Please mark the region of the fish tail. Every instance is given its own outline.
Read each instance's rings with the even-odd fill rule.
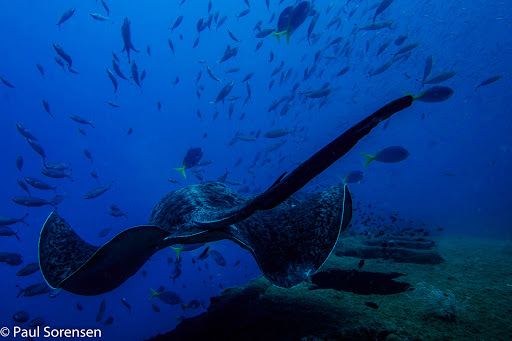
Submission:
[[[159,295],[161,294],[156,292],[151,288],[150,289],[151,293],[151,297],[147,300],[150,300],[158,296]]]
[[[17,298],[19,298],[21,294],[26,290],[22,288],[18,285],[15,286],[18,288],[19,292],[17,296]]]
[[[26,225],[27,226],[28,226],[30,225],[23,220],[30,214],[28,213],[26,213],[23,217],[19,219],[19,223],[20,222]]]
[[[284,31],[271,33],[271,34],[269,35],[274,36],[277,38],[279,44],[280,42],[280,35],[287,34],[288,30],[286,30]]]
[[[421,93],[420,95],[416,95],[416,96],[409,93],[405,91],[403,91],[406,96],[410,96],[414,98],[412,99],[415,100],[421,96]]]
[[[365,167],[376,157],[362,152],[360,153],[367,159],[364,165],[364,167]]]
[[[184,168],[184,166],[180,168],[174,168],[174,170],[181,172],[181,173],[186,180],[185,166]]]
[[[58,200],[58,195],[56,195],[50,200],[49,204],[56,209],[57,209],[57,205],[56,203]]]
[[[185,313],[188,308],[188,306],[182,302],[181,304],[182,310],[183,308],[183,313]]]
[[[180,258],[180,254],[184,246],[182,243],[179,248],[170,247],[172,248],[170,249],[172,249],[176,252],[177,258],[178,261]]]

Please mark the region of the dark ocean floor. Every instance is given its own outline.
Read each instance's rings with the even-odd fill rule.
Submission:
[[[318,273],[309,280],[291,289],[274,288],[264,277],[256,278],[245,286],[227,289],[221,295],[213,298],[207,312],[181,322],[174,330],[151,339],[152,341],[171,340],[512,340],[512,243],[503,241],[459,238],[439,238],[431,250],[416,250],[378,245],[368,246],[367,240],[356,237],[342,237],[341,241]],[[358,269],[361,258],[357,257],[343,256],[348,250],[367,257],[362,268]],[[412,252],[409,258],[416,263],[407,263],[408,257],[404,253]]]

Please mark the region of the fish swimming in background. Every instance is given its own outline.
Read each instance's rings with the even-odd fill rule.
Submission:
[[[22,126],[21,124],[17,123],[16,122],[16,127],[19,133],[24,137],[31,140],[36,141],[38,140],[32,133],[30,130]]]
[[[173,30],[178,27],[181,23],[183,19],[183,15],[180,15],[176,20],[171,28],[171,35],[173,31]]]
[[[55,118],[51,112],[48,102],[44,99],[42,99],[42,104],[44,109],[51,117],[55,119]]]
[[[28,224],[23,220],[28,216],[28,212],[27,214],[20,218],[16,218],[5,216],[0,216],[0,225],[3,226],[10,225],[18,223],[22,223],[27,226],[30,224]]]
[[[285,34],[288,43],[291,35],[306,19],[309,15],[311,9],[311,5],[309,1],[304,1],[299,3],[295,6],[290,6],[285,8],[281,13],[279,17],[276,32],[269,34],[276,37],[280,43],[280,36]]]
[[[71,18],[71,17],[74,13],[76,8],[72,7],[71,8],[65,11],[61,16],[57,24],[56,24],[58,27],[60,32],[60,25],[66,21]]]
[[[174,168],[174,170],[181,172],[184,178],[186,178],[186,175],[185,170],[193,167],[197,165],[201,159],[203,155],[203,153],[202,148],[190,148],[184,158],[182,163],[182,167],[180,168]]]
[[[131,67],[132,78],[137,85],[141,88],[138,71],[138,68],[136,64],[135,59],[134,62]]]
[[[130,63],[130,50],[132,50],[136,52],[140,52],[133,45],[131,41],[130,20],[126,17],[125,16],[122,26],[121,30],[124,46],[121,52],[122,52],[126,51],[128,60],[128,63]]]
[[[224,266],[226,265],[226,261],[222,254],[215,250],[210,249],[209,252],[212,257],[216,263],[220,266]]]
[[[53,44],[54,49],[59,56],[68,64],[68,70],[71,69],[72,64],[72,60],[68,53],[59,45],[54,43]]]
[[[40,270],[39,265],[38,263],[30,263],[23,268],[19,270],[16,274],[16,276],[27,276],[34,273],[39,271]]]
[[[477,88],[477,89],[483,86],[489,85],[489,84],[493,83],[502,78],[503,74],[500,74],[493,76],[485,80],[475,87]]]
[[[390,6],[393,1],[394,0],[382,0],[376,10],[373,20],[375,22],[377,16]]]
[[[43,164],[45,164],[46,155],[44,150],[40,144],[36,141],[33,140],[29,138],[26,138],[27,143],[32,147],[32,149],[42,157]]]
[[[231,91],[234,85],[234,83],[232,80],[231,82],[224,86],[219,93],[216,98],[215,101],[209,103],[214,104],[215,104],[224,99]]]
[[[371,162],[375,160],[380,162],[387,163],[395,163],[400,162],[404,160],[409,156],[409,152],[404,148],[400,146],[392,146],[384,149],[380,151],[374,155],[370,155],[365,153],[360,153],[367,159],[363,167],[365,167]]]
[[[363,172],[361,171],[351,171],[342,181],[345,183],[359,183],[363,178]]]
[[[457,74],[457,71],[449,71],[436,75],[424,80],[423,83],[426,84],[438,84],[447,80],[453,77]]]
[[[69,118],[78,123],[86,125],[90,125],[93,128],[95,128],[91,121],[88,120],[82,117],[75,115],[70,115]]]
[[[10,82],[2,76],[0,76],[0,81],[5,85],[10,88],[15,88],[15,86]]]
[[[151,297],[147,300],[150,300],[156,297],[156,298],[160,299],[163,303],[165,303],[169,305],[177,305],[183,303],[182,299],[175,292],[171,291],[159,291],[157,292],[152,289],[150,289],[151,293]]]
[[[17,240],[21,240],[20,239],[18,235],[19,229],[16,231],[13,230],[8,227],[6,227],[0,226],[0,237],[5,236],[5,237],[14,236]]]
[[[56,207],[57,204],[56,201],[58,198],[58,196],[56,196],[52,199],[49,201],[40,198],[29,196],[31,197],[20,196],[22,197],[18,197],[12,198],[12,201],[17,204],[20,205],[28,207],[39,207],[47,205],[52,205],[50,206]]]
[[[42,75],[43,79],[45,79],[44,70],[44,69],[41,64],[37,63],[36,62],[36,66],[41,75]]]
[[[446,100],[450,98],[454,93],[453,89],[445,86],[435,86],[428,89],[419,94],[420,95],[413,96],[413,99],[424,102],[441,102]]]
[[[116,93],[118,85],[117,81],[115,77],[111,71],[107,68],[106,70],[109,77],[114,87],[114,93]]]
[[[83,199],[92,199],[97,197],[101,195],[111,188],[113,183],[113,181],[112,181],[109,186],[99,187],[93,189],[86,193],[83,197]]]
[[[103,0],[101,0],[101,2],[104,8],[107,13],[108,16],[109,14],[109,8],[105,1]]]

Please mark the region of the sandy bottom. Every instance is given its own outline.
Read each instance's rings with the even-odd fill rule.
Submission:
[[[436,250],[446,261],[437,265],[422,265],[407,263],[398,263],[382,259],[366,259],[363,268],[359,271],[381,273],[397,272],[406,274],[393,280],[410,283],[413,288],[422,282],[429,287],[434,287],[444,292],[451,291],[460,302],[469,297],[466,307],[453,318],[442,317],[434,311],[412,290],[394,294],[376,294],[364,295],[333,289],[315,289],[316,285],[309,280],[291,289],[276,288],[261,276],[245,286],[225,290],[220,296],[212,299],[212,303],[207,312],[193,318],[184,320],[176,329],[164,335],[157,336],[154,340],[195,339],[205,337],[209,339],[280,340],[512,340],[512,243],[503,241],[459,238],[443,238],[437,241]],[[358,268],[359,258],[349,257],[339,257],[333,252],[320,271],[329,273],[334,270],[354,270]],[[337,249],[342,249],[358,241],[342,238],[343,242],[337,245]],[[379,308],[368,307],[365,302],[375,303]]]

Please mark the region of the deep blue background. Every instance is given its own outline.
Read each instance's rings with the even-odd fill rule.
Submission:
[[[512,52],[510,3],[490,4],[484,1],[395,1],[378,19],[396,21],[391,29],[359,32],[355,38],[351,35],[353,27],[371,22],[375,9],[362,16],[367,1],[335,2],[327,15],[328,1],[316,1],[315,8],[322,13],[314,31],[323,34],[317,45],[309,46],[305,38],[311,17],[291,36],[290,45],[268,36],[257,53],[253,27],[261,18],[263,28],[275,27],[277,18],[269,25],[270,13],[280,11],[294,2],[271,0],[270,12],[263,1],[251,1],[251,14],[237,20],[236,15],[248,7],[243,1],[213,1],[213,11],[229,17],[220,30],[203,30],[198,47],[191,49],[197,36],[196,23],[201,16],[207,18],[207,1],[188,0],[180,9],[178,1],[108,1],[113,23],[94,21],[89,12],[105,13],[99,1],[24,1],[0,2],[0,31],[2,35],[0,74],[16,86],[13,90],[0,83],[0,144],[2,148],[0,215],[19,217],[28,212],[29,227],[18,225],[21,242],[12,237],[0,237],[0,251],[22,253],[26,264],[36,261],[39,230],[52,208],[26,208],[12,203],[11,198],[25,194],[14,181],[21,176],[41,177],[41,160],[15,128],[16,121],[33,131],[46,151],[48,162],[70,161],[74,181],[50,179],[46,182],[59,185],[58,192],[70,196],[59,207],[59,212],[84,239],[98,246],[125,228],[146,223],[153,205],[167,192],[198,181],[189,171],[186,181],[172,167],[179,167],[189,147],[203,147],[205,158],[215,162],[205,168],[204,180],[215,180],[229,169],[229,178],[244,181],[253,190],[265,190],[283,171],[289,171],[358,120],[406,92],[417,93],[427,55],[434,55],[433,75],[454,69],[459,73],[444,84],[456,90],[454,96],[444,103],[417,103],[392,118],[388,129],[377,128],[347,155],[312,182],[308,189],[335,184],[351,170],[362,169],[362,152],[373,154],[390,145],[401,145],[411,153],[408,159],[398,164],[373,163],[365,169],[363,182],[349,186],[357,199],[445,229],[447,234],[510,239],[512,146],[510,105]],[[143,339],[172,328],[181,312],[179,306],[169,307],[155,300],[162,310],[159,314],[152,311],[149,289],[163,285],[178,292],[186,302],[193,298],[206,299],[220,292],[219,283],[226,287],[245,283],[260,274],[252,257],[231,242],[218,242],[211,246],[225,255],[229,265],[223,268],[208,259],[210,269],[199,272],[189,261],[202,250],[183,255],[183,276],[172,286],[166,257],[175,255],[171,250],[158,253],[143,268],[149,272],[144,280],[139,272],[119,288],[105,295],[108,315],[115,317],[114,325],[103,328],[105,338]],[[55,300],[44,296],[16,299],[16,284],[23,287],[42,281],[40,274],[22,278],[14,276],[20,268],[2,264],[0,319],[3,325],[12,326],[11,315],[20,309],[44,318],[51,327],[98,327],[95,318],[102,297],[83,298],[62,292]],[[279,86],[279,73],[270,93],[268,89],[271,72],[281,61],[298,73],[299,91],[319,88],[329,80],[333,91],[325,107],[310,109],[299,96],[286,116],[266,112],[273,100],[290,93],[294,80]],[[104,68],[111,68],[112,50],[119,56],[125,76],[131,74],[119,30],[124,17],[130,18],[133,45],[142,52],[130,54],[141,70],[148,71],[141,89],[119,78],[117,96]],[[260,137],[258,141],[227,144],[237,133],[280,128],[291,130],[305,126],[305,131],[284,137],[288,142],[267,157],[271,160],[253,174],[246,172],[256,153],[279,141]],[[378,58],[375,53],[383,42],[406,32],[410,36],[404,45],[416,41],[421,43],[406,62],[399,61],[383,74],[367,78],[368,68],[386,63],[399,48],[392,43]],[[215,107],[210,103],[224,85],[212,80],[198,59],[205,59],[218,77],[236,82],[230,95],[240,95],[231,121],[228,117],[229,102],[216,104],[220,116],[213,122]],[[324,48],[323,56],[333,55],[333,49],[324,47],[340,34],[351,41],[350,57],[339,56],[336,61],[320,58],[315,76],[302,82],[304,67],[312,68],[315,52]],[[52,42],[60,45],[71,55],[77,75],[65,72],[55,63]],[[84,200],[82,195],[98,185],[89,172],[97,170],[102,186],[114,181],[113,189],[96,199]],[[72,113],[93,120],[96,128],[85,127],[87,138],[76,132],[79,125],[68,118]],[[250,82],[253,100],[242,108],[247,89],[241,81],[248,72],[256,72]],[[237,56],[222,64],[218,64],[227,44],[240,47]],[[113,218],[106,213],[110,203],[117,203],[129,218]],[[55,24],[63,12],[73,5],[77,10],[71,19],[61,25],[61,31]],[[498,82],[475,90],[477,83],[497,74],[505,74]],[[342,29],[326,28],[341,7]],[[205,89],[197,99],[195,80],[200,69]],[[25,164],[20,175],[14,166],[17,155],[23,155]],[[181,13],[184,21],[171,35],[169,28]],[[107,226],[114,229],[106,239],[97,238],[99,231]],[[50,104],[55,120],[46,113],[41,104],[42,97]],[[123,296],[133,305],[131,315],[121,303]],[[352,67],[345,76],[334,77],[346,64]],[[33,189],[33,195],[49,199],[52,194]],[[242,41],[238,45],[227,34],[228,27]],[[177,52],[174,58],[166,41],[170,36]],[[86,147],[94,157],[93,164],[82,155]],[[45,69],[45,81],[34,65],[39,62]],[[230,67],[241,67],[239,73],[223,75]],[[349,21],[348,12],[358,4],[360,8]],[[168,183],[168,176],[181,180],[179,184]],[[107,99],[119,104],[119,109],[108,106]],[[85,307],[81,313],[74,307],[78,301]],[[276,54],[273,63],[268,63],[270,50]],[[243,260],[236,270],[231,267],[238,258]],[[244,160],[239,167],[232,167],[241,156]],[[151,57],[146,54],[146,45],[151,45]],[[133,127],[133,135],[127,136],[127,127]],[[171,84],[178,75],[180,84]],[[195,114],[200,109],[202,120]]]

